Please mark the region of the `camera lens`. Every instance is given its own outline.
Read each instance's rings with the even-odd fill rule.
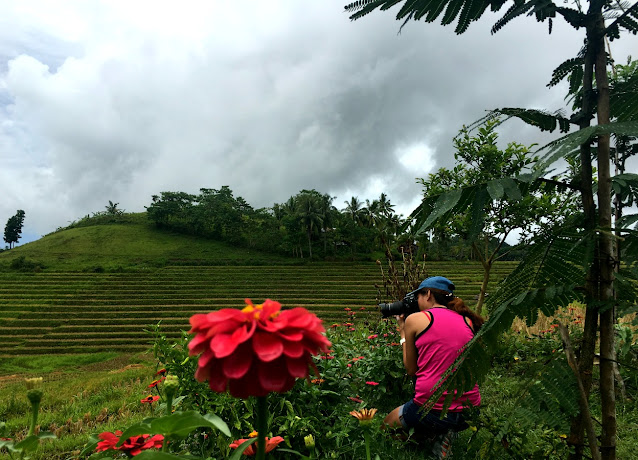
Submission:
[[[392,303],[383,303],[379,304],[379,309],[382,315],[382,317],[386,318],[392,316],[400,315],[404,313],[404,301],[397,301]]]

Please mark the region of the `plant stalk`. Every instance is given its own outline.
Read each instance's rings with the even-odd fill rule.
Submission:
[[[268,413],[267,396],[263,396],[261,397],[257,397],[257,430],[258,434],[257,449],[257,460],[264,460],[266,452],[266,440],[265,440],[267,429]]]

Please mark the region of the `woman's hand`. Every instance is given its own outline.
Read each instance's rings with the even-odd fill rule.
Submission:
[[[405,315],[398,315],[394,317],[396,317],[399,329],[400,335],[401,333],[401,338],[404,338],[405,336],[404,332],[405,324]]]

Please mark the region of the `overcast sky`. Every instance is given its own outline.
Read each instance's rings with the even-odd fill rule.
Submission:
[[[348,198],[375,199],[384,191],[401,214],[408,215],[419,202],[420,188],[415,179],[453,163],[452,138],[460,128],[485,115],[485,110],[499,107],[562,108],[565,86],[547,89],[553,68],[577,53],[583,42],[583,31],[574,31],[557,20],[552,34],[532,18],[520,18],[495,35],[489,34],[495,15],[474,23],[466,34],[456,37],[452,27],[412,21],[400,32],[394,9],[351,22],[342,8],[347,1],[332,0],[206,1],[29,1],[0,1],[0,225],[20,208],[26,212],[22,243],[30,241],[93,212],[102,211],[110,199],[126,211],[143,211],[153,195],[167,190],[197,193],[200,188],[219,188],[226,185],[256,208],[283,202],[303,188],[331,194],[340,210]],[[544,142],[535,130],[513,122],[501,128],[501,141]],[[638,46],[635,35],[611,43],[613,57],[622,64]]]

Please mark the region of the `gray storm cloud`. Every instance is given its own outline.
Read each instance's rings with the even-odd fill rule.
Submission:
[[[133,10],[123,2],[77,3],[67,7],[69,13],[46,18],[36,10],[4,9],[5,20],[15,25],[0,35],[3,41],[0,83],[0,160],[4,166],[0,176],[0,219],[8,218],[18,208],[26,210],[25,231],[42,235],[76,218],[102,209],[110,199],[129,211],[141,211],[154,194],[171,189],[195,193],[201,187],[218,188],[225,184],[257,208],[283,201],[305,187],[336,195],[338,208],[351,195],[372,199],[384,191],[402,213],[409,213],[420,191],[414,179],[453,161],[451,139],[461,126],[481,117],[486,109],[506,106],[545,107],[553,110],[561,107],[564,88],[546,89],[553,68],[579,51],[581,34],[558,26],[550,37],[545,26],[527,18],[491,37],[489,17],[461,36],[436,24],[410,23],[400,32],[392,13],[376,14],[352,24],[338,2],[279,2],[254,10],[255,2],[224,2],[192,4],[177,12],[172,3],[154,3],[151,18],[142,7]],[[538,134],[519,125],[505,125],[501,138],[526,143],[537,142]],[[626,57],[629,45],[615,53]],[[74,23],[64,25],[70,14]]]

